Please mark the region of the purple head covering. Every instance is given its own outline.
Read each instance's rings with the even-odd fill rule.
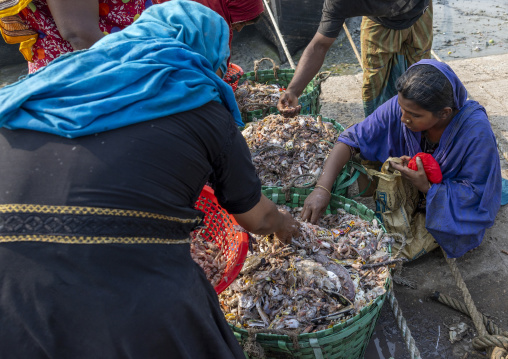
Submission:
[[[467,99],[468,94],[466,89],[453,70],[446,63],[440,62],[436,60],[430,59],[424,59],[414,64],[408,68],[408,70],[415,66],[422,65],[430,65],[438,69],[442,73],[444,74],[451,84],[453,89],[454,98],[454,102],[457,108],[457,109],[461,109]]]

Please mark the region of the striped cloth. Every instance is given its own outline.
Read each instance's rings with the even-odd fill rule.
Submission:
[[[38,38],[38,33],[29,27],[18,14],[21,11],[27,6],[28,6],[31,0],[0,0],[0,33],[7,44],[15,44],[20,43],[20,51],[27,60],[32,60],[32,53],[31,48]]]
[[[433,20],[432,2],[430,2],[428,9],[413,26],[403,30],[395,30],[387,28],[364,16],[361,26],[361,47],[363,70],[363,83],[362,94],[365,116],[369,115],[379,106],[397,94],[395,85],[398,78],[413,64],[421,60],[430,58],[433,36],[432,28]]]

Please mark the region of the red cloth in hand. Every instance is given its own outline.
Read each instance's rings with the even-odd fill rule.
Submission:
[[[439,165],[432,155],[427,153],[420,152],[415,155],[409,162],[407,166],[410,169],[417,171],[418,169],[416,162],[416,157],[420,157],[422,161],[424,169],[428,179],[432,183],[440,183],[442,180],[442,173]]]

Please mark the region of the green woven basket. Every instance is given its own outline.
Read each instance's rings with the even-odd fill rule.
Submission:
[[[348,197],[348,188],[356,181],[359,176],[361,172],[365,172],[361,166],[351,161],[349,161],[344,167],[334,183],[331,192],[337,195]],[[322,117],[323,122],[331,122],[339,134],[345,130],[343,126],[335,120],[330,118]],[[313,188],[317,179],[313,180],[310,176],[308,184],[303,185],[303,188]],[[277,188],[279,187],[266,186],[262,186],[262,190],[273,188]],[[320,116],[322,115],[311,115],[314,117]]]
[[[295,358],[308,359],[312,358],[321,359],[358,359],[363,357],[386,297],[386,293],[376,298],[369,306],[362,309],[358,314],[346,321],[336,325],[331,328],[313,333],[302,334],[298,336],[298,343],[299,349],[295,349],[293,342],[289,336],[284,335],[264,334],[256,334],[256,342],[262,346],[267,359],[284,359]],[[330,213],[340,208],[344,209],[348,212],[359,216],[365,220],[371,220],[375,218],[375,213],[363,205],[352,200],[337,195],[333,195],[326,213]],[[297,207],[302,206],[305,199],[311,191],[310,189],[292,188],[290,201],[286,201],[285,193],[281,189],[271,188],[262,192],[276,204],[282,204],[291,207]],[[248,331],[230,325],[237,339],[241,345],[247,342]],[[385,285],[387,291],[391,283],[388,278]]]
[[[245,73],[239,80],[239,85],[248,80],[264,84],[278,84],[286,88],[294,77],[295,69],[280,69],[275,64],[274,60],[267,58],[263,58],[254,62],[254,71]],[[329,75],[329,73],[320,73],[307,85],[299,99],[299,103],[302,107],[300,114],[318,114],[321,107],[319,99],[321,91],[321,82],[325,80]],[[270,114],[279,112],[276,107],[268,107],[270,108],[256,110],[252,111],[242,112],[242,119],[245,124],[249,122],[255,121],[265,117]],[[259,64],[266,60],[272,61],[273,67],[271,70],[259,70]]]

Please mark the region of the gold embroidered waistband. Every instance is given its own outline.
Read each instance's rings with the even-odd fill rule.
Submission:
[[[53,243],[76,244],[183,244],[190,243],[190,239],[149,238],[133,237],[116,237],[74,236],[64,236],[54,235],[50,236],[46,235],[30,235],[4,236],[0,234],[0,243],[11,242],[46,242]]]
[[[189,234],[201,221],[200,217],[188,219],[169,216],[157,213],[129,210],[92,207],[66,206],[52,206],[25,204],[5,204],[0,206],[0,242],[8,242],[23,241],[86,244],[117,243],[135,244],[133,243],[147,244],[151,243],[172,244],[190,243]]]

